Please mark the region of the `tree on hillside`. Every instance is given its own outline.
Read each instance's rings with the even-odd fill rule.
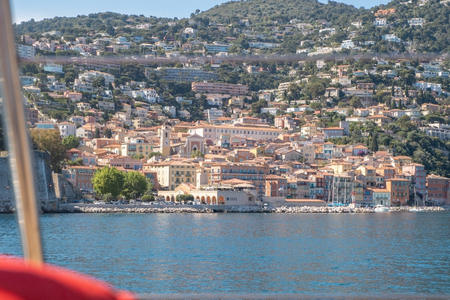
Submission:
[[[105,78],[103,76],[99,76],[97,77],[93,80],[92,85],[95,88],[99,88],[105,86]]]
[[[115,200],[122,191],[124,185],[125,177],[124,173],[114,168],[109,167],[105,167],[95,172],[92,182],[94,190],[98,195],[104,196],[110,194]]]
[[[48,162],[51,168],[55,172],[60,172],[62,167],[62,163],[65,158],[66,154],[66,147],[63,145],[59,130],[55,129],[47,130],[49,129],[37,129],[35,128],[30,131],[34,149],[40,150],[49,154],[49,160]]]
[[[359,108],[363,107],[363,106],[359,98],[360,97],[354,96],[350,99],[349,104],[354,108]]]
[[[79,143],[79,138],[72,135],[66,136],[68,137],[63,138],[62,143],[68,151],[69,150],[73,148],[77,148],[78,147],[80,142]]]
[[[321,80],[316,79],[312,79],[306,86],[304,92],[308,99],[313,99],[318,97],[324,95],[326,87],[325,83]]]
[[[377,132],[376,132],[372,134],[371,139],[369,146],[371,151],[374,152],[378,151],[378,136]]]
[[[204,155],[201,151],[197,150],[195,150],[191,152],[191,157],[194,158],[203,158],[204,156]]]
[[[144,175],[138,172],[126,172],[124,175],[124,181],[123,188],[121,194],[127,199],[139,198],[141,196],[147,191],[148,182]]]
[[[261,108],[267,107],[267,101],[261,99],[251,105],[251,109],[253,114],[256,115],[260,114],[261,110]]]

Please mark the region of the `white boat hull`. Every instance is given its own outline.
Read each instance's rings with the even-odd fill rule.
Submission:
[[[375,207],[374,211],[378,213],[383,212],[388,212],[391,210],[388,207],[384,206],[378,206],[376,207]]]

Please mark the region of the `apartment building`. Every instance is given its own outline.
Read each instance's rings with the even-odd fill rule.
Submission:
[[[367,187],[372,187],[376,186],[376,181],[377,183],[376,176],[376,170],[374,167],[370,166],[361,166],[357,168],[357,171],[360,175],[356,177],[361,177],[361,181],[365,184],[363,185]]]
[[[74,136],[76,135],[76,125],[72,123],[68,122],[61,122],[63,123],[58,123],[57,125],[60,132],[61,137],[63,137],[63,138],[71,135]]]
[[[340,137],[344,136],[344,128],[336,127],[331,127],[329,128],[323,128],[322,130],[326,139],[331,138]]]
[[[143,169],[144,172],[150,171],[156,173],[159,185],[163,188],[174,190],[178,186],[183,183],[196,185],[196,164],[185,161],[177,161],[173,160],[173,161],[144,164]]]
[[[408,24],[411,26],[423,26],[425,22],[423,18],[412,18],[408,20]]]
[[[353,182],[353,178],[351,176],[343,175],[335,175],[333,178],[331,189],[332,197],[332,201],[333,203],[344,204],[350,204],[352,201]]]
[[[432,137],[436,137],[440,139],[445,141],[450,140],[450,126],[445,124],[441,124],[437,123],[439,124],[430,124],[429,126],[425,127],[421,127],[420,130],[424,132],[427,135]]]
[[[103,77],[105,81],[105,86],[109,86],[108,85],[113,83],[115,78],[114,75],[108,73],[97,71],[91,70],[83,73],[78,76],[78,79],[83,82],[92,83],[94,80],[95,79],[99,77]]]
[[[137,171],[142,169],[143,164],[141,160],[135,159],[128,157],[113,157],[109,159],[109,166],[112,167],[119,168],[123,168],[129,170],[133,170]]]
[[[153,145],[147,142],[143,139],[131,139],[130,141],[121,144],[121,148],[120,148],[122,157],[123,156],[128,156],[130,157],[135,156],[139,156],[148,157],[151,152],[154,152]]]
[[[230,139],[237,137],[240,137],[248,139],[261,140],[275,140],[283,131],[279,129],[269,127],[261,126],[246,126],[224,125],[216,125],[202,124],[188,130],[190,134],[196,134],[203,137],[207,140],[213,141],[217,141],[223,136],[229,136]]]
[[[432,174],[426,177],[427,191],[428,202],[438,205],[450,205],[450,179],[448,178]]]
[[[215,94],[226,94],[236,96],[243,95],[247,95],[249,90],[247,85],[235,84],[212,82],[192,82],[192,89],[194,92],[206,94],[206,93]]]
[[[199,68],[157,68],[155,72],[153,69],[146,69],[146,75],[149,76],[153,72],[159,75],[163,80],[171,82],[187,83],[191,83],[195,81],[210,81],[218,79],[218,75],[212,72],[205,71]]]
[[[410,193],[409,194],[409,189],[410,181],[406,179],[402,178],[391,178],[386,181],[386,188],[390,193],[391,206],[399,206],[404,205],[408,202]]]
[[[372,199],[372,205],[375,206],[379,205],[388,206],[388,207],[391,206],[391,202],[390,198],[391,194],[389,190],[387,189],[370,188],[368,189],[371,193]]]
[[[427,188],[426,190],[426,173],[424,165],[415,163],[411,164],[402,166],[402,172],[403,176],[407,176],[410,180],[413,187],[413,191],[415,195],[418,199],[415,200],[419,200],[425,200]]]
[[[92,180],[95,172],[98,168],[91,166],[70,166],[63,170],[63,174],[68,181],[77,189],[82,191],[93,192],[93,187]]]
[[[270,197],[286,197],[287,193],[287,180],[285,177],[274,175],[268,175],[267,177],[266,175],[265,188],[265,196]]]
[[[258,193],[259,198],[264,194],[265,188],[265,177],[268,173],[268,167],[265,165],[253,163],[225,163],[218,163],[211,165],[210,170],[210,176],[209,181],[210,185],[219,185],[222,181],[231,179],[235,179],[244,180],[249,182],[254,185]]]
[[[204,46],[206,51],[212,53],[228,52],[231,46],[232,45],[224,44],[214,43],[212,44],[205,44]]]
[[[429,90],[436,93],[441,94],[442,92],[442,85],[438,83],[434,83],[428,82],[420,81],[415,83],[415,87],[424,91]]]
[[[35,54],[35,48],[32,46],[31,46],[19,44],[17,46],[17,55],[21,58],[26,59],[30,59],[34,58]]]

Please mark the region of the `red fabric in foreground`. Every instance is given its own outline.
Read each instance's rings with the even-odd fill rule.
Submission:
[[[47,265],[38,266],[29,264],[21,259],[10,257],[0,256],[0,300],[51,300],[53,299],[70,300],[129,300],[134,299],[133,295],[127,292],[119,291],[115,290],[105,283],[71,271],[56,267]]]

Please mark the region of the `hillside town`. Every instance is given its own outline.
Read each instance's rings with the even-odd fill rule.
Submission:
[[[358,207],[424,205],[437,206],[450,205],[450,121],[449,58],[446,54],[412,59],[387,57],[380,55],[355,59],[351,54],[370,51],[381,45],[401,45],[404,50],[415,51],[415,41],[404,41],[389,30],[395,27],[391,19],[399,13],[395,8],[371,10],[369,19],[355,20],[344,29],[324,20],[306,23],[293,19],[283,26],[272,22],[271,37],[256,31],[251,19],[232,20],[228,23],[204,22],[204,17],[194,15],[188,20],[177,21],[156,19],[149,23],[140,23],[133,19],[124,27],[108,25],[103,32],[90,32],[78,36],[64,34],[58,31],[18,34],[18,56],[22,59],[20,79],[26,100],[26,113],[30,128],[41,131],[58,130],[61,140],[73,137],[75,147],[65,150],[62,166],[52,170],[61,174],[83,198],[104,199],[94,188],[93,179],[98,170],[109,166],[123,172],[139,172],[148,180],[153,200],[211,205],[283,205],[287,203],[303,205],[353,205]],[[287,47],[285,41],[295,34],[302,34],[302,40],[291,50],[305,57],[286,62],[256,61],[236,63],[219,60],[235,55],[272,54]],[[131,62],[98,62],[94,60],[32,63],[35,58],[49,57],[75,56],[79,58],[111,57],[130,55]],[[385,33],[379,41],[363,40],[359,38],[366,26],[376,27]],[[170,62],[160,65],[132,62],[134,54],[141,58],[164,57]],[[407,19],[408,26],[420,31],[428,21],[416,17]],[[133,33],[151,31],[153,27],[164,28],[165,36],[146,36]],[[210,58],[210,62],[199,62],[193,59],[170,61],[183,55]],[[205,37],[204,30],[216,33],[218,38],[212,42]],[[349,54],[342,58],[332,57],[337,53]]]
[[[420,131],[434,139],[449,141],[450,126],[424,117],[446,115],[448,119],[449,106],[444,103],[449,93],[439,85],[419,80],[408,89],[394,85],[386,90],[377,90],[375,84],[367,79],[367,73],[372,72],[381,77],[388,77],[409,63],[396,62],[391,65],[387,62],[381,65],[393,66],[391,72],[373,70],[351,71],[351,65],[336,65],[318,75],[344,84],[328,87],[315,99],[286,101],[286,94],[292,93],[294,82],[281,82],[278,89],[262,90],[256,93],[258,100],[268,104],[255,113],[255,104],[248,104],[250,93],[247,85],[207,81],[194,81],[196,75],[190,77],[188,68],[170,69],[182,72],[185,79],[192,82],[193,100],[177,96],[178,107],[167,105],[154,89],[145,87],[145,82],[130,82],[125,85],[115,85],[114,75],[89,69],[80,73],[71,88],[55,80],[55,66],[43,78],[21,77],[22,81],[28,80],[31,84],[23,87],[29,97],[27,112],[31,126],[41,130],[58,129],[61,137],[76,136],[80,142],[79,147],[67,150],[67,159],[75,164],[67,164],[62,172],[75,188],[85,193],[94,193],[92,179],[96,170],[106,166],[142,172],[166,201],[176,201],[178,194],[193,195],[196,202],[206,204],[243,204],[262,203],[281,204],[286,201],[312,201],[317,200],[344,205],[373,206],[380,204],[391,206],[420,204],[443,205],[450,203],[449,178],[430,173],[423,165],[404,155],[397,155],[388,149],[369,143],[342,143],[343,139],[350,137],[357,129],[370,140],[378,129],[385,130],[394,122],[411,122],[419,125]],[[59,121],[44,114],[41,110],[67,103],[74,107],[74,112],[64,120]],[[210,108],[204,110],[202,120],[189,121],[189,111],[179,108],[196,105],[203,97]],[[322,107],[321,102],[329,103],[347,98],[355,105]],[[424,91],[440,102],[417,104],[418,98]],[[419,65],[425,70],[442,68],[438,61]],[[390,99],[389,103],[377,103],[376,96],[381,93]],[[96,102],[83,100],[87,93],[96,95]],[[415,78],[422,78],[424,72],[416,71]],[[300,81],[307,82],[313,76],[304,76]],[[317,67],[325,62],[316,61]],[[443,70],[435,73],[444,74]]]

